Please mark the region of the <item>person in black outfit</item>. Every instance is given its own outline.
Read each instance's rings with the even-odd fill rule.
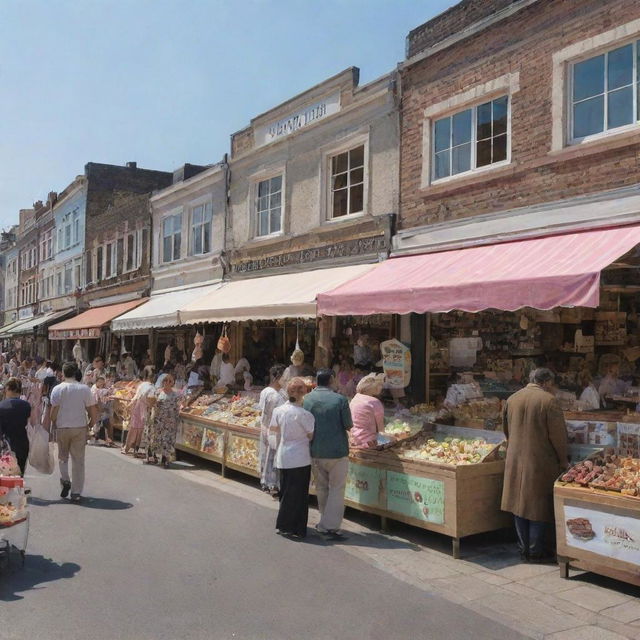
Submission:
[[[0,433],[5,437],[16,456],[21,475],[24,476],[29,450],[29,442],[26,428],[31,412],[31,404],[19,398],[22,393],[22,381],[12,376],[5,385],[5,398],[0,404]]]

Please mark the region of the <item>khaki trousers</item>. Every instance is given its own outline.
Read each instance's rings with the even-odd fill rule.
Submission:
[[[344,497],[348,468],[348,457],[341,458],[312,458],[312,468],[321,518],[317,527],[321,530],[335,530],[340,528],[344,512]]]
[[[78,428],[58,428],[56,432],[57,436],[59,466],[60,470],[61,481],[66,482],[70,482],[69,471],[69,456],[71,456],[72,466],[71,493],[81,495],[83,490],[85,471],[85,451],[88,431],[86,427]]]

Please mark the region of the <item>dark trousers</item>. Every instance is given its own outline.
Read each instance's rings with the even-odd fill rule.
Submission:
[[[547,550],[546,548],[547,534],[549,526],[547,523],[543,522],[529,520],[518,516],[514,516],[519,548],[521,554],[532,558],[544,555]]]
[[[13,438],[12,440],[8,439],[9,444],[16,457],[17,462],[21,472],[21,476],[24,476],[29,452],[29,441],[26,439],[21,439]]]
[[[283,533],[292,534],[304,537],[307,531],[308,515],[308,497],[311,469],[310,465],[302,467],[287,469],[280,469],[280,505],[276,525],[276,529]]]

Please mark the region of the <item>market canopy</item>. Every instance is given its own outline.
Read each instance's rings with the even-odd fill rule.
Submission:
[[[318,296],[318,313],[324,315],[367,315],[379,313],[444,312],[455,310],[475,312],[491,308],[512,311],[525,307],[547,310],[557,307],[597,307],[599,303],[600,272],[640,243],[640,226],[628,226],[524,240],[436,253],[393,258],[382,263],[369,273]]]
[[[0,328],[0,338],[6,338],[10,336],[9,332],[27,323],[31,319],[20,319],[7,324]]]
[[[316,317],[316,298],[319,293],[327,291],[369,272],[375,265],[356,265],[277,275],[229,282],[210,294],[202,297],[181,309],[179,313],[181,323],[188,324],[211,322],[291,318]]]
[[[143,298],[127,302],[92,308],[74,317],[54,325],[49,328],[49,339],[53,340],[74,339],[95,339],[100,337],[102,327],[106,326],[115,318],[145,302],[147,298]]]
[[[39,327],[41,327],[51,323],[72,313],[73,309],[67,309],[56,312],[52,312],[32,318],[29,320],[18,323],[18,325],[8,328],[6,332],[8,336],[29,334]]]
[[[110,326],[114,332],[123,332],[180,326],[179,311],[187,305],[197,299],[206,296],[220,288],[220,283],[214,285],[170,292],[154,295],[143,304],[113,320]]]

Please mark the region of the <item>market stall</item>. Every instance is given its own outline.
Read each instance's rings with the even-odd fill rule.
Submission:
[[[18,549],[24,560],[28,539],[29,529],[29,513],[24,488],[24,482],[14,456],[11,452],[5,451],[0,457],[0,568],[8,563],[10,553],[12,548]]]

